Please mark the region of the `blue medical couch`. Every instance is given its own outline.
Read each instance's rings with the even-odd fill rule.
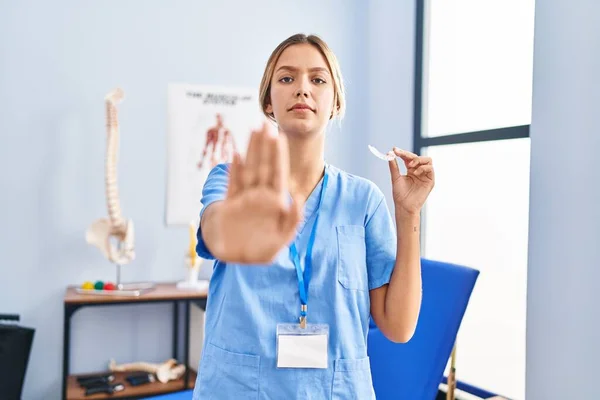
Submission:
[[[372,379],[378,400],[431,400],[435,399],[463,317],[480,271],[467,267],[429,260],[422,258],[422,277],[423,293],[421,310],[416,330],[412,339],[407,344],[395,344],[386,339],[376,326],[371,325],[368,338],[368,351],[371,362]]]
[[[412,339],[407,344],[396,344],[386,339],[374,323],[371,324],[368,339],[368,352],[370,359],[372,376],[377,400],[431,400],[435,399],[462,320],[475,284],[480,271],[467,267],[422,258],[422,272],[423,296],[421,310],[416,331]],[[192,390],[150,398],[154,400],[191,400]]]

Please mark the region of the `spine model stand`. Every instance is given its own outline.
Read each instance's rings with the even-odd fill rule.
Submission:
[[[134,227],[131,219],[126,219],[122,216],[117,183],[117,168],[119,144],[119,128],[117,106],[122,100],[124,96],[122,89],[118,88],[109,93],[105,98],[106,112],[106,119],[107,147],[105,163],[105,190],[108,212],[108,218],[99,219],[93,222],[86,232],[86,242],[98,248],[109,261],[116,264],[118,269],[122,265],[128,264],[135,259]],[[116,247],[111,239],[116,239]],[[120,270],[116,271],[120,275]],[[116,280],[119,281],[119,275]]]

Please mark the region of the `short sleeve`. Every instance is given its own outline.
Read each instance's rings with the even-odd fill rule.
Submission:
[[[374,202],[376,205],[372,211],[367,216],[368,219],[365,228],[366,258],[369,290],[377,288],[389,283],[396,262],[397,235],[394,223],[387,206],[384,195],[379,191],[375,191],[379,200]]]
[[[226,164],[219,164],[210,171],[204,184],[201,198],[202,208],[199,215],[201,221],[203,213],[209,205],[216,201],[220,201],[224,199],[226,195],[227,187],[229,178],[228,165]],[[196,252],[200,257],[205,259],[214,260],[215,258],[208,249],[203,238],[201,228],[201,224],[199,224],[197,235],[197,241]]]

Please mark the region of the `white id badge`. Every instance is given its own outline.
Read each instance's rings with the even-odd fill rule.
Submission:
[[[329,326],[325,324],[307,324],[306,328],[301,328],[299,324],[278,324],[277,329],[277,368],[327,368],[328,360],[328,346]]]

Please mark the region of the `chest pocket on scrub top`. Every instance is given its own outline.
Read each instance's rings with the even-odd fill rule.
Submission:
[[[343,225],[336,227],[338,252],[338,281],[344,288],[352,290],[368,290],[368,278],[366,264],[365,228],[361,225]]]

